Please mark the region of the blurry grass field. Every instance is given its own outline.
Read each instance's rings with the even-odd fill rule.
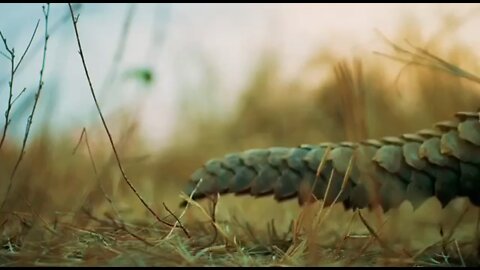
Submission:
[[[155,151],[143,142],[132,113],[121,112],[107,119],[123,166],[136,190],[161,219],[170,225],[181,221],[174,227],[160,223],[142,204],[124,181],[100,121],[96,128],[53,136],[47,124],[39,136],[31,137],[12,189],[0,216],[1,239],[0,266],[45,266],[49,265],[86,266],[295,266],[366,266],[371,265],[404,266],[447,266],[478,265],[480,251],[478,233],[480,210],[460,198],[443,210],[434,198],[414,212],[409,202],[385,216],[379,211],[346,211],[339,205],[319,211],[321,202],[300,209],[295,200],[279,204],[268,198],[255,199],[242,196],[224,196],[214,202],[206,201],[190,204],[185,212],[178,206],[182,189],[192,172],[208,160],[232,152],[271,146],[296,146],[300,144],[373,138],[410,132],[429,127],[436,121],[451,119],[456,111],[476,111],[480,106],[480,91],[477,77],[469,73],[480,74],[476,53],[450,39],[448,33],[431,42],[422,38],[420,30],[406,27],[393,43],[409,49],[412,54],[393,49],[386,43],[384,53],[407,60],[399,61],[373,53],[358,59],[338,59],[323,48],[306,63],[296,79],[287,82],[279,76],[278,68],[283,63],[273,54],[266,54],[258,63],[232,117],[223,121],[208,112],[199,113],[194,105],[201,102],[213,107],[217,101],[206,88],[204,100],[195,100],[185,97],[185,110],[173,140],[165,150]],[[8,135],[0,151],[0,190],[3,198],[7,191],[10,173],[21,150]],[[428,43],[428,51],[453,64],[453,68],[402,42],[411,38],[419,48]]]

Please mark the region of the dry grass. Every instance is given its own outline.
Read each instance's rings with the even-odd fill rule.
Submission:
[[[252,198],[230,195],[189,205],[186,211],[177,207],[181,197],[181,189],[192,172],[208,159],[230,152],[277,145],[294,146],[304,143],[351,140],[399,134],[431,126],[433,122],[450,118],[455,111],[476,110],[480,103],[480,92],[474,75],[465,71],[477,69],[472,61],[474,54],[460,46],[441,49],[438,41],[429,45],[429,52],[414,47],[410,53],[401,52],[402,61],[417,61],[419,57],[427,65],[435,65],[435,69],[400,63],[373,54],[353,61],[331,58],[321,60],[323,50],[308,63],[295,80],[287,82],[279,78],[277,58],[270,56],[260,60],[235,114],[227,122],[211,121],[208,116],[199,117],[195,111],[185,115],[174,142],[162,152],[156,153],[142,143],[142,137],[137,130],[135,117],[124,117],[119,113],[107,119],[112,127],[121,122],[125,128],[112,129],[113,140],[120,155],[118,161],[127,173],[130,181],[145,202],[166,224],[159,223],[138,199],[125,182],[102,126],[88,129],[80,127],[73,133],[57,134],[54,140],[48,127],[38,136],[31,138],[24,157],[5,207],[0,216],[1,240],[0,265],[5,266],[118,266],[122,265],[137,266],[361,266],[449,266],[478,265],[480,210],[460,198],[443,210],[434,198],[416,210],[408,203],[385,214],[379,209],[356,211],[347,211],[340,205],[325,207],[321,201],[300,208],[295,201],[278,204],[271,198]],[[21,149],[13,143],[13,138],[7,136],[0,152],[0,191],[5,194],[10,173]],[[312,82],[307,78],[329,69],[327,79]],[[449,58],[443,62],[430,55],[434,52]],[[386,46],[388,56],[398,57],[398,48],[390,55]],[[463,63],[453,67],[450,63]]]

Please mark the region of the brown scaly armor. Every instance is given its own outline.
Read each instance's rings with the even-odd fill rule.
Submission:
[[[273,194],[277,202],[297,197],[301,205],[313,199],[324,200],[327,206],[335,202],[342,202],[347,209],[371,207],[376,204],[380,204],[385,212],[400,205],[405,200],[410,201],[415,208],[419,207],[425,200],[435,195],[444,207],[453,199],[459,197],[468,197],[474,205],[480,206],[480,129],[479,112],[457,112],[454,121],[437,122],[434,129],[426,129],[396,137],[387,137],[377,140],[367,140],[357,143],[327,143],[316,145],[302,145],[293,148],[275,147],[264,149],[256,149],[226,155],[223,159],[214,159],[207,162],[201,168],[194,172],[185,190],[188,196],[197,187],[193,199],[200,199],[212,194],[221,193],[249,194],[258,197]],[[330,178],[331,181],[327,196],[325,196]],[[201,178],[202,182],[196,187]]]

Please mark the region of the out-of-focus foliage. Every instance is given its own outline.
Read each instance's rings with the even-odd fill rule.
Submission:
[[[127,78],[131,78],[137,80],[142,83],[148,86],[152,84],[154,80],[154,76],[151,69],[147,68],[136,68],[127,73]]]

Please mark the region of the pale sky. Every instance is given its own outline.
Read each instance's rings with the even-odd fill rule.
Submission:
[[[296,72],[312,53],[322,47],[334,48],[334,52],[340,56],[368,55],[383,44],[373,30],[377,29],[388,36],[395,36],[407,16],[418,19],[419,27],[428,37],[441,29],[443,16],[464,17],[479,9],[480,5],[468,4],[137,4],[126,45],[125,54],[118,71],[125,73],[125,69],[152,66],[156,80],[149,90],[130,80],[121,79],[101,101],[106,113],[115,108],[134,105],[143,98],[148,99],[142,108],[140,121],[146,137],[158,145],[166,142],[175,123],[179,97],[186,94],[201,104],[206,103],[200,94],[201,88],[212,87],[225,102],[224,109],[231,108],[239,92],[246,84],[264,50],[274,50],[279,54],[285,78],[296,76]],[[45,75],[45,87],[39,110],[40,114],[51,108],[51,120],[55,127],[77,132],[84,126],[99,124],[79,57],[71,21],[67,20],[50,38]],[[95,88],[100,91],[119,41],[121,29],[129,4],[84,4],[80,12],[79,29],[88,67]],[[7,39],[10,46],[15,46],[18,55],[25,48],[37,20],[42,19],[37,35],[15,82],[17,92],[27,86],[27,93],[32,93],[38,83],[44,25],[41,4],[0,4],[0,29]],[[472,47],[478,47],[480,43],[478,32],[480,21],[479,16],[471,16],[454,36],[458,41]],[[9,61],[0,57],[0,125],[3,126],[8,86]],[[67,4],[51,4],[50,28],[69,11]],[[23,133],[25,117],[17,119],[18,126],[12,125],[19,135]],[[152,45],[155,30],[161,39],[157,44]],[[31,98],[25,94],[17,103]],[[57,104],[49,106],[51,100],[56,100]]]

